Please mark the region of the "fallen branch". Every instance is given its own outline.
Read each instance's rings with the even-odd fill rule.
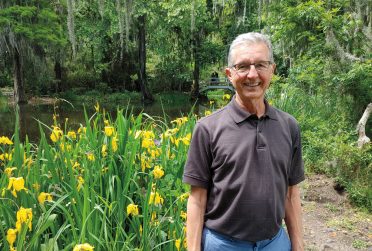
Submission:
[[[366,135],[365,131],[365,127],[368,120],[369,116],[372,111],[372,103],[369,103],[362,116],[357,125],[357,130],[359,137],[357,142],[358,148],[362,148],[363,146],[364,145],[371,141],[370,140]]]

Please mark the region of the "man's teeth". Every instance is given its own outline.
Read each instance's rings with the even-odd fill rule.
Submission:
[[[256,83],[244,83],[244,85],[250,87],[254,87],[260,85],[260,83],[258,82]]]

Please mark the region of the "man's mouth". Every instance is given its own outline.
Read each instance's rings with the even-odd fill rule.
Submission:
[[[260,82],[255,82],[253,83],[243,83],[244,86],[249,87],[255,87],[260,85]]]

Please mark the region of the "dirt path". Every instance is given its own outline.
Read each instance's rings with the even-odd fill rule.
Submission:
[[[353,208],[348,202],[346,194],[337,192],[334,188],[334,182],[325,176],[321,175],[310,175],[302,184],[303,209],[305,245],[307,251],[329,251],[338,250],[342,251],[365,250],[372,251],[372,215]]]

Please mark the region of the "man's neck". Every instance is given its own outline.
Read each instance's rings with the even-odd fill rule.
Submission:
[[[236,97],[236,101],[239,106],[243,109],[247,111],[252,114],[257,114],[255,115],[259,118],[265,114],[265,104],[263,99],[251,99],[243,102],[237,95]]]

